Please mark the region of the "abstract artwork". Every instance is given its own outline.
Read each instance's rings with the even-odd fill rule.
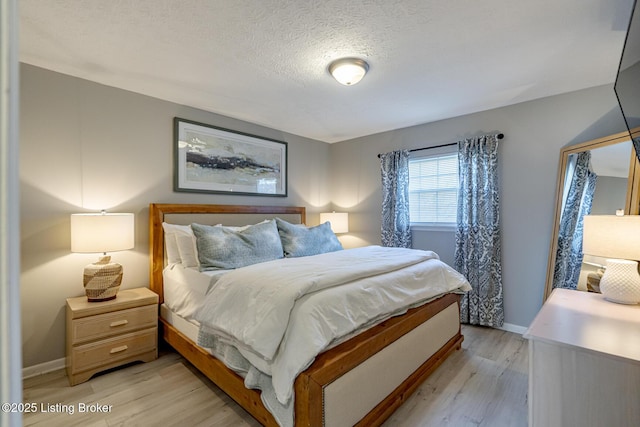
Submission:
[[[174,186],[175,191],[224,193],[231,194],[277,196],[287,196],[287,143],[177,118],[174,118],[174,143],[175,157]]]

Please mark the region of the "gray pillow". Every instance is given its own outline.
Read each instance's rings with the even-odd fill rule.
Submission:
[[[337,251],[343,249],[341,244],[331,229],[329,221],[314,227],[307,227],[303,225],[289,223],[279,218],[276,218],[277,227],[281,239],[285,257],[297,257],[308,256]]]
[[[243,230],[234,230],[226,227],[191,224],[195,236],[201,270],[232,269],[267,261],[283,258],[283,250],[275,221],[270,221],[254,225]]]

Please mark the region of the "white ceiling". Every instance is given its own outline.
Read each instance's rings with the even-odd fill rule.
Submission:
[[[614,82],[633,0],[322,0],[20,0],[20,61],[108,85],[252,122],[279,130],[327,142],[333,142],[447,118]],[[339,84],[328,75],[327,66],[334,59],[347,56],[361,57],[370,63],[370,71],[358,85],[347,87]]]

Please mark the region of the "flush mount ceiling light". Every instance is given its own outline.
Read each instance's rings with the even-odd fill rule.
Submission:
[[[331,75],[340,83],[344,85],[353,85],[359,82],[365,75],[369,68],[368,63],[361,59],[355,58],[343,58],[334,61],[330,64],[328,69]]]

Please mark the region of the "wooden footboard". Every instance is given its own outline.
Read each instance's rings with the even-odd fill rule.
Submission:
[[[277,427],[278,425],[271,413],[265,408],[261,400],[259,391],[245,388],[243,379],[220,361],[205,350],[197,345],[171,325],[160,318],[161,335],[163,339],[235,401],[263,425]]]
[[[298,376],[295,385],[295,402],[296,426],[324,426],[323,412],[325,387],[361,364],[429,320],[452,304],[456,304],[456,311],[459,317],[459,295],[448,294],[426,305],[410,310],[404,315],[391,318],[342,344],[319,355],[311,366]],[[440,348],[423,363],[370,411],[357,425],[368,426],[379,425],[393,413],[437,367],[455,350],[460,348],[463,339],[458,322],[456,333]]]
[[[429,320],[452,304],[456,304],[456,310],[459,314],[459,295],[448,294],[426,305],[413,309],[401,316],[394,317],[335,347],[319,355],[311,366],[297,377],[295,384],[295,426],[324,426],[324,391],[325,387],[416,328]],[[262,424],[266,426],[278,426],[277,422],[264,406],[261,400],[259,391],[246,389],[243,379],[164,320],[160,318],[162,334],[162,338]],[[458,324],[456,333],[436,352],[371,410],[357,425],[366,426],[381,425],[454,350],[460,349],[463,338]]]

